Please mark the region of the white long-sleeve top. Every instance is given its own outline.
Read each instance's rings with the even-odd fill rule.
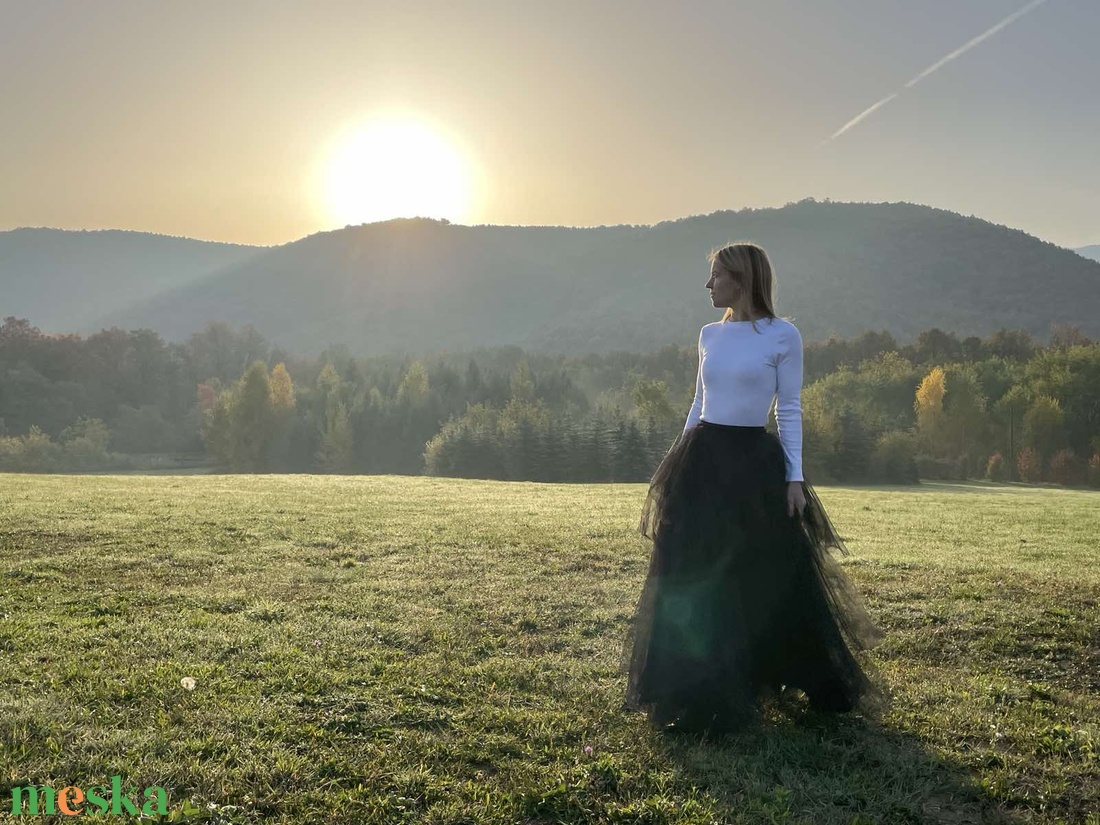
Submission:
[[[702,327],[699,337],[699,363],[695,397],[684,428],[684,434],[701,420],[719,424],[764,427],[772,404],[776,400],[776,417],[778,433],[786,458],[786,481],[802,481],[802,415],[800,398],[803,376],[803,345],[800,333],[793,323],[780,318],[762,318],[755,322],[741,321],[713,322]]]

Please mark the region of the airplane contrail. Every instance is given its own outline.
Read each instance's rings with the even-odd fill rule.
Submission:
[[[1033,0],[1026,5],[1001,21],[983,33],[973,38],[965,44],[928,67],[903,85],[904,90],[910,88],[926,77],[934,72],[1040,5],[1047,0]],[[877,102],[846,123],[823,143],[833,140],[860,122],[879,108],[895,98],[900,94],[900,89]]]

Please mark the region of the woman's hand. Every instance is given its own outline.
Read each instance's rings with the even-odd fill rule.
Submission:
[[[802,481],[791,481],[788,483],[787,498],[788,506],[787,511],[789,516],[793,517],[797,514],[801,514],[806,505],[806,501]]]

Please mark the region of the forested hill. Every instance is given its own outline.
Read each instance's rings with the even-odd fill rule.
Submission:
[[[707,251],[731,240],[754,240],[768,249],[778,272],[777,312],[793,319],[807,341],[854,335],[868,329],[890,331],[902,342],[933,326],[967,336],[985,336],[1003,327],[1021,329],[1045,340],[1055,322],[1073,323],[1089,336],[1100,337],[1100,264],[1019,231],[947,211],[909,204],[852,204],[805,201],[779,208],[726,211],[647,226],[619,226],[598,228],[461,226],[425,219],[402,219],[322,233],[279,247],[255,251],[198,279],[85,320],[74,329],[88,332],[113,324],[126,329],[152,327],[170,340],[181,340],[211,319],[251,325],[283,348],[313,355],[331,343],[345,344],[352,353],[420,353],[512,344],[531,350],[565,353],[655,350],[665,345],[693,346],[700,326],[721,316],[706,297]],[[0,284],[13,277],[6,265],[0,264]]]
[[[0,233],[0,317],[14,316],[32,319],[41,329],[51,332],[94,332],[96,319],[119,308],[204,278],[262,252],[265,248],[212,242],[139,232],[118,230],[76,231],[41,228],[21,228]]]

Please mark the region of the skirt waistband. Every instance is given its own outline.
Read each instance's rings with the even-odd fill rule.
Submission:
[[[766,426],[736,425],[719,424],[700,419],[698,423],[705,426],[724,430],[754,432],[766,432]]]

